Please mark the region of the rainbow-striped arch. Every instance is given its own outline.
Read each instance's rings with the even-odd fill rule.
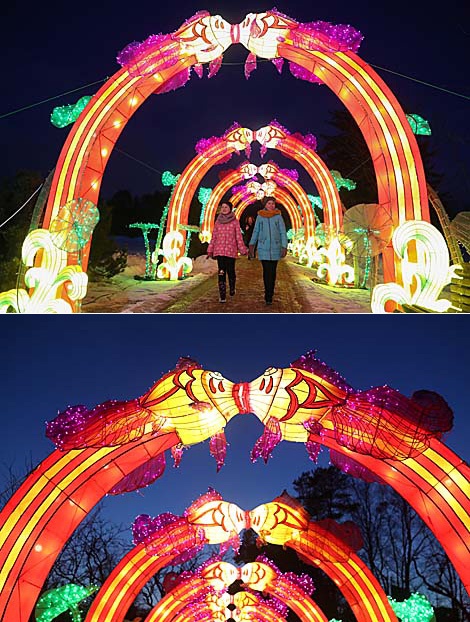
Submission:
[[[152,462],[167,449],[183,444],[191,445],[211,437],[211,451],[222,463],[225,450],[224,427],[236,414],[253,412],[269,430],[255,445],[254,455],[266,456],[273,448],[272,439],[323,444],[333,449],[355,465],[370,470],[391,486],[411,505],[437,537],[467,589],[470,585],[470,482],[470,467],[439,440],[442,431],[450,429],[448,412],[435,394],[408,398],[385,386],[357,392],[335,372],[309,354],[287,368],[271,368],[252,382],[232,383],[217,372],[204,370],[193,361],[186,359],[158,381],[142,397],[126,402],[109,401],[85,413],[82,406],[68,409],[48,425],[48,434],[62,450],[56,450],[31,473],[5,506],[0,514],[0,619],[26,622],[51,568],[66,541],[90,510],[112,489],[130,490],[139,486],[139,471],[147,473]],[[310,551],[309,543],[299,544],[304,554]],[[438,421],[434,416],[444,410],[444,419]],[[433,416],[429,422],[428,407]]]
[[[233,504],[229,504],[213,493],[213,498],[197,500],[187,512],[186,522],[182,519],[176,521],[168,527],[158,530],[128,553],[113,570],[97,594],[87,615],[86,622],[110,622],[123,619],[130,606],[144,586],[160,569],[171,564],[178,551],[191,550],[197,540],[197,526],[202,525],[206,532],[206,543],[213,544],[222,542],[238,531],[249,526],[263,534],[267,541],[291,547],[326,573],[336,584],[353,610],[359,622],[396,621],[395,617],[384,592],[377,580],[355,551],[361,544],[361,538],[354,525],[340,525],[331,520],[332,527],[309,520],[307,513],[289,495],[284,495],[249,512],[233,511]],[[268,580],[269,585],[255,584],[256,572],[251,575],[248,585],[256,590],[268,591],[277,597],[276,588],[280,588],[281,574],[274,576],[272,569],[263,574]],[[153,614],[158,620],[161,613],[167,610],[167,602],[161,601]],[[208,527],[214,516],[223,517],[223,525],[212,524]],[[172,591],[175,600],[188,600],[187,592],[182,599]],[[185,589],[194,590],[197,586],[187,583]],[[307,613],[301,611],[302,605],[298,603],[299,615]],[[231,520],[231,515],[237,515],[242,518]],[[298,600],[302,601],[301,595],[297,593]],[[227,586],[234,582],[232,577]],[[294,592],[294,588],[284,590]]]
[[[293,230],[297,231],[304,226],[304,236],[306,240],[315,234],[315,217],[313,208],[306,193],[297,181],[289,176],[285,171],[273,162],[265,165],[267,175],[266,179],[271,179],[282,187],[278,190],[281,190],[275,198],[284,205],[283,200],[288,194],[285,189],[289,190],[295,201],[289,201],[285,206],[288,212]],[[213,230],[218,205],[227,192],[242,181],[251,177],[254,169],[259,169],[248,163],[243,163],[236,169],[231,171],[215,186],[207,203],[201,227],[201,239],[208,241]],[[244,207],[239,206],[235,213],[238,219],[249,203],[244,202]],[[238,203],[243,193],[236,192],[232,197],[234,206]],[[300,207],[304,218],[304,225],[297,209],[292,210],[292,205]]]
[[[185,622],[193,616],[197,616],[197,620],[201,622],[227,622],[231,617],[241,622],[248,622],[254,619],[264,622],[285,622],[285,617],[275,607],[267,605],[265,599],[257,596],[257,594],[250,592],[241,591],[232,596],[226,592],[221,597],[215,596],[208,596],[197,604],[191,603],[182,609],[180,613],[176,614],[173,619],[173,622]],[[227,606],[233,604],[235,608],[234,612]]]
[[[285,207],[291,221],[292,229],[295,231],[299,231],[302,227],[302,218],[297,206],[298,204],[292,195],[283,188],[277,186],[272,194],[274,198]],[[234,208],[234,213],[239,220],[245,209],[256,201],[256,197],[253,195],[246,197],[243,191],[237,191],[232,197]]]
[[[221,137],[208,140],[198,148],[199,153],[185,168],[177,183],[169,205],[167,232],[175,230],[179,223],[187,223],[191,200],[206,173],[216,164],[225,161],[236,151],[249,148],[252,141],[256,140],[260,142],[263,148],[274,148],[302,164],[316,185],[324,208],[325,227],[333,234],[338,232],[342,223],[342,215],[341,202],[334,178],[326,165],[311,146],[298,136],[289,134],[287,130],[275,122],[258,130],[238,127],[231,128]],[[282,168],[270,171],[270,177],[281,184],[289,182],[303,198],[299,200],[305,215],[305,240],[314,235],[315,220],[312,208],[305,193],[298,184],[283,173]],[[227,175],[215,188],[207,205],[201,229],[206,240],[207,236],[206,232],[211,231],[211,222],[214,217],[218,203],[228,189],[237,182],[234,172],[233,178]]]
[[[326,32],[316,32],[307,24],[301,24],[274,11],[249,15],[241,24],[230,25],[219,16],[211,16],[205,12],[199,13],[171,35],[149,38],[132,58],[127,55],[127,64],[107,81],[91,100],[73,126],[59,157],[52,183],[43,225],[47,229],[61,207],[72,199],[81,198],[97,203],[103,175],[110,155],[126,123],[149,96],[181,85],[188,77],[191,66],[200,71],[202,63],[210,63],[211,70],[216,71],[227,48],[234,43],[242,43],[256,56],[274,60],[287,59],[307,75],[308,79],[321,81],[331,89],[349,110],[356,121],[368,145],[376,175],[379,204],[388,209],[396,226],[408,220],[429,220],[429,209],[424,171],[416,140],[404,112],[391,91],[374,70],[355,53],[359,44],[349,45],[347,35],[337,40]],[[384,282],[401,282],[401,260],[389,246],[384,253]],[[340,225],[341,214],[326,196],[328,181],[319,190],[326,213],[332,213],[332,227],[337,230]],[[210,154],[211,166],[223,161],[229,155],[226,146],[216,142]],[[242,149],[253,139],[235,129],[230,139],[235,149]],[[291,142],[279,132],[265,132],[264,146]],[[175,230],[184,217],[177,209],[167,223],[170,230]],[[174,193],[174,199],[183,206],[185,193]],[[89,245],[83,250],[82,265],[86,269]],[[66,260],[77,265],[78,258],[72,254]],[[334,183],[330,190],[335,195]],[[293,150],[290,155],[300,155]]]
[[[323,622],[328,622],[327,618],[318,606],[302,588],[290,581],[281,573],[265,563],[259,562],[248,564],[239,569],[229,563],[220,561],[207,564],[197,572],[199,576],[190,577],[173,588],[151,611],[147,617],[147,622],[168,622],[182,613],[185,609],[188,610],[188,619],[193,619],[191,603],[195,602],[212,589],[219,591],[226,589],[237,579],[242,579],[246,586],[257,591],[262,591],[276,597],[294,611],[302,621]],[[264,579],[259,579],[262,574]]]

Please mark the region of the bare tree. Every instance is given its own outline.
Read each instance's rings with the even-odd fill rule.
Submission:
[[[429,540],[428,547],[422,564],[416,564],[415,569],[416,574],[422,579],[423,583],[428,590],[438,596],[443,597],[443,602],[450,605],[452,619],[456,622],[466,622],[470,621],[470,599],[464,587],[453,566],[437,540],[431,536]]]
[[[338,476],[334,474],[335,466],[327,469],[317,468],[314,472],[302,474],[293,484],[302,503],[315,520],[328,516],[340,521],[351,519],[360,527],[364,542],[363,547],[358,553],[377,579],[386,593],[400,601],[419,591],[427,596],[436,609],[440,605],[441,612],[436,614],[436,619],[470,622],[469,600],[462,583],[434,535],[405,499],[388,486],[376,483],[367,483],[342,473]]]
[[[25,458],[23,468],[22,466],[20,473],[16,467],[12,464],[8,465],[4,463],[0,464],[0,511],[5,505],[19,487],[25,480],[34,468],[31,454],[29,457]]]
[[[205,561],[209,558],[218,554],[219,548],[215,546],[208,545],[202,550],[189,560],[177,566],[168,566],[158,571],[144,587],[140,593],[136,603],[142,608],[146,607],[150,610],[164,595],[164,581],[167,574],[174,573],[179,574],[185,571],[194,571]],[[226,553],[223,557],[224,559],[228,557],[230,553]]]

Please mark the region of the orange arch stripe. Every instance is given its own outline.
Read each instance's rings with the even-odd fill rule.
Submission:
[[[298,231],[302,226],[301,216],[297,208],[297,203],[289,193],[280,187],[277,187],[274,192],[274,198],[284,205],[288,213],[291,220],[292,229]],[[236,205],[235,212],[237,218],[240,219],[241,215],[245,209],[256,201],[255,196],[240,200],[242,194],[241,192],[234,195],[234,204]]]
[[[177,434],[172,433],[151,439],[147,439],[118,448],[75,450],[63,453],[56,450],[35,469],[6,505],[0,515],[0,619],[8,620],[27,621],[44,582],[63,546],[80,522],[102,497],[128,473],[145,461],[179,442]]]
[[[383,590],[368,568],[352,550],[333,536],[325,529],[312,522],[306,534],[302,534],[302,538],[298,544],[286,543],[316,564],[336,583],[355,613],[359,622],[388,622],[396,620]],[[96,596],[87,616],[86,622],[116,622],[121,621],[135,598],[149,580],[163,567],[169,563],[172,548],[184,545],[184,536],[174,544],[162,537],[159,541],[161,554],[153,556],[147,554],[143,545],[138,545],[123,558],[105,582]],[[320,559],[314,542],[320,537],[325,548]],[[166,604],[160,601],[155,616],[166,610]]]

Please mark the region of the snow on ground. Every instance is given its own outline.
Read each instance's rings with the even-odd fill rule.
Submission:
[[[146,281],[135,279],[134,276],[143,276],[145,272],[145,257],[141,254],[130,253],[128,257],[128,263],[125,271],[106,281],[89,283],[87,296],[82,306],[82,313],[153,313],[166,312],[167,308],[182,301],[196,301],[193,312],[220,312],[219,304],[212,305],[212,298],[216,299],[216,281],[211,287],[209,295],[207,288],[200,287],[217,273],[217,263],[203,255],[194,260],[193,272],[185,279],[180,281]],[[295,288],[288,289],[291,300],[277,307],[270,307],[269,312],[296,312],[319,313],[370,313],[370,293],[365,290],[334,287],[313,281],[314,271],[296,263],[291,257],[282,262],[286,269],[280,271]],[[261,298],[262,282],[258,283],[261,273],[258,262],[247,262],[246,257],[237,261],[239,278],[237,289],[241,294],[226,311],[246,313],[269,311],[261,304],[259,310],[250,298],[253,282],[243,290],[243,275],[245,271],[245,281],[256,279],[256,299]],[[177,306],[182,310],[177,312],[191,312],[191,307]]]

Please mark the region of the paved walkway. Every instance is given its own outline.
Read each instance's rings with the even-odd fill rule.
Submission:
[[[370,312],[369,293],[363,290],[351,290],[339,288],[333,288],[312,282],[313,271],[296,264],[291,259],[283,260],[278,263],[276,286],[273,304],[268,307],[264,301],[264,292],[262,276],[262,267],[260,261],[241,258],[236,261],[237,283],[237,291],[234,297],[227,297],[227,302],[223,304],[219,302],[217,283],[217,275],[212,276],[193,288],[183,297],[163,308],[159,308],[159,312],[170,313],[313,313]]]
[[[236,261],[237,283],[237,293],[224,304],[218,303],[217,272],[211,275],[199,273],[177,282],[135,280],[131,274],[120,274],[107,281],[89,284],[88,293],[82,307],[82,312],[89,313],[370,313],[369,291],[332,287],[313,281],[314,271],[297,264],[289,257],[279,262],[273,306],[265,306],[262,276],[262,266],[258,260],[249,260],[244,257]],[[202,258],[203,266],[206,260]]]

